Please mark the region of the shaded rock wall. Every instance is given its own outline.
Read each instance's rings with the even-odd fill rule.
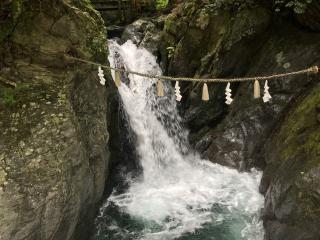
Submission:
[[[267,166],[264,172],[261,189],[266,194],[265,207],[263,215],[267,234],[266,239],[284,240],[299,239],[310,239],[315,240],[320,238],[319,224],[320,218],[320,146],[320,97],[319,92],[320,88],[320,84],[316,83],[298,99],[290,111],[288,112],[279,126],[273,130],[273,133],[266,145],[266,154]]]
[[[57,1],[41,0],[27,1],[13,0],[1,2],[0,55],[0,133],[0,239],[7,240],[31,239],[51,240],[86,239],[103,192],[108,170],[107,99],[106,88],[100,85],[96,76],[96,68],[65,60],[61,55],[65,53],[106,63],[106,45],[105,28],[100,17],[87,0],[75,1],[69,0]],[[5,85],[5,81],[13,83],[16,87]]]
[[[319,75],[306,75],[270,81],[270,91],[273,98],[270,103],[264,104],[261,99],[254,101],[252,83],[232,84],[233,95],[235,102],[229,107],[224,104],[224,92],[225,84],[209,84],[211,101],[207,103],[201,101],[202,84],[183,84],[183,101],[181,105],[181,111],[191,131],[191,141],[205,158],[218,163],[243,170],[249,169],[254,166],[265,169],[260,191],[266,195],[265,210],[263,214],[267,240],[294,239],[319,240],[317,228],[319,199],[319,190],[317,186],[319,181],[318,146],[318,99],[317,94]],[[219,6],[206,2],[190,0],[175,8],[165,21],[161,51],[163,69],[170,75],[183,76],[222,77],[265,75],[274,73],[292,71],[320,64],[320,35],[316,27],[318,22],[317,8],[319,1],[313,1],[301,16],[287,9],[276,14],[272,3],[262,4],[252,1],[245,1],[237,5],[228,4]]]
[[[292,20],[276,16],[272,10],[262,5],[249,6],[238,9],[217,9],[205,4],[199,4],[194,1],[187,1],[171,13],[166,20],[163,35],[164,43],[162,47],[163,66],[170,75],[184,76],[219,77],[248,76],[269,74],[299,69],[319,63],[319,42],[315,40],[320,37],[318,33],[310,32],[294,24]],[[270,130],[278,120],[283,110],[290,106],[290,102],[308,87],[308,84],[315,79],[311,76],[304,76],[295,78],[282,79],[270,82],[273,101],[269,104],[263,104],[261,100],[253,100],[253,94],[252,83],[232,84],[233,94],[236,102],[229,108],[224,103],[224,84],[210,84],[211,101],[207,103],[201,102],[201,84],[185,84],[184,89],[185,96],[182,109],[186,122],[191,130],[191,139],[203,155],[213,161],[237,168],[249,168],[255,165],[263,167],[264,163],[259,154],[261,147],[266,139]],[[173,49],[173,53],[169,53],[169,48]]]

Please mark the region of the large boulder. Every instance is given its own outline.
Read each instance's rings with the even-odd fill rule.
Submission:
[[[152,53],[157,56],[160,47],[161,39],[161,33],[163,26],[164,20],[164,16],[159,17],[154,19],[150,18],[144,18],[134,21],[131,25],[126,26],[121,37],[121,41],[124,42],[130,40],[137,45],[143,47],[147,49]]]
[[[316,240],[320,238],[319,224],[320,220],[320,210],[319,208],[320,200],[320,97],[319,92],[320,88],[320,84],[316,83],[302,96],[298,100],[293,108],[286,115],[280,125],[274,129],[271,137],[266,146],[266,160],[268,164],[265,170],[261,186],[261,190],[266,196],[264,214],[264,218],[266,230],[266,240]]]
[[[7,28],[0,28],[0,130],[0,240],[7,240],[50,240],[86,239],[97,210],[97,206],[103,194],[108,165],[107,100],[106,88],[100,85],[96,75],[97,68],[65,59],[64,54],[106,63],[106,34],[103,21],[87,0],[39,1],[12,0],[1,2],[0,16],[7,16],[2,18],[0,24]]]

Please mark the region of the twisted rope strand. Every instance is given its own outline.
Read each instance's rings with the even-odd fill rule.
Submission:
[[[129,70],[121,69],[105,65],[100,64],[92,61],[86,60],[79,58],[73,57],[69,55],[64,55],[65,58],[101,67],[106,69],[135,75],[152,79],[157,79],[171,81],[187,81],[192,82],[190,81],[199,82],[223,83],[234,82],[241,82],[259,80],[269,80],[292,76],[307,74],[318,74],[319,70],[318,66],[314,66],[309,68],[297,71],[285,73],[275,74],[267,76],[246,77],[240,78],[199,78],[181,77],[177,77],[163,76],[143,73]]]

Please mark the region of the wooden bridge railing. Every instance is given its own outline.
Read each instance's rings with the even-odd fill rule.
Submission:
[[[125,22],[129,21],[136,16],[138,16],[143,12],[150,10],[155,6],[155,0],[91,0],[92,3],[95,8],[96,9],[101,12],[102,15],[105,19],[106,20],[110,22],[114,22],[118,21],[121,22]]]

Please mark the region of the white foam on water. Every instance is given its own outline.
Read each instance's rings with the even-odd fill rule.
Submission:
[[[261,173],[253,169],[250,173],[240,173],[235,170],[201,159],[199,155],[190,150],[187,143],[188,132],[181,127],[181,120],[176,109],[176,102],[171,88],[166,85],[165,89],[168,93],[165,98],[158,98],[155,93],[155,80],[148,79],[134,75],[129,75],[130,83],[121,85],[119,89],[124,108],[128,115],[130,125],[137,136],[136,146],[143,172],[142,178],[132,182],[126,192],[118,195],[115,193],[110,196],[104,207],[112,203],[134,218],[161,226],[156,230],[146,227],[140,239],[154,240],[167,240],[174,239],[202,228],[206,224],[220,225],[226,218],[234,218],[238,221],[234,225],[234,239],[263,240],[263,228],[259,218],[259,212],[263,204],[263,198],[258,191]],[[139,48],[130,41],[120,46],[115,41],[109,41],[110,54],[109,61],[113,67],[119,59],[118,53],[121,57],[123,66],[127,69],[147,73],[161,75],[161,70],[156,61],[155,57],[145,49]],[[218,206],[224,210],[219,213],[213,209]],[[237,229],[240,220],[241,229]]]

